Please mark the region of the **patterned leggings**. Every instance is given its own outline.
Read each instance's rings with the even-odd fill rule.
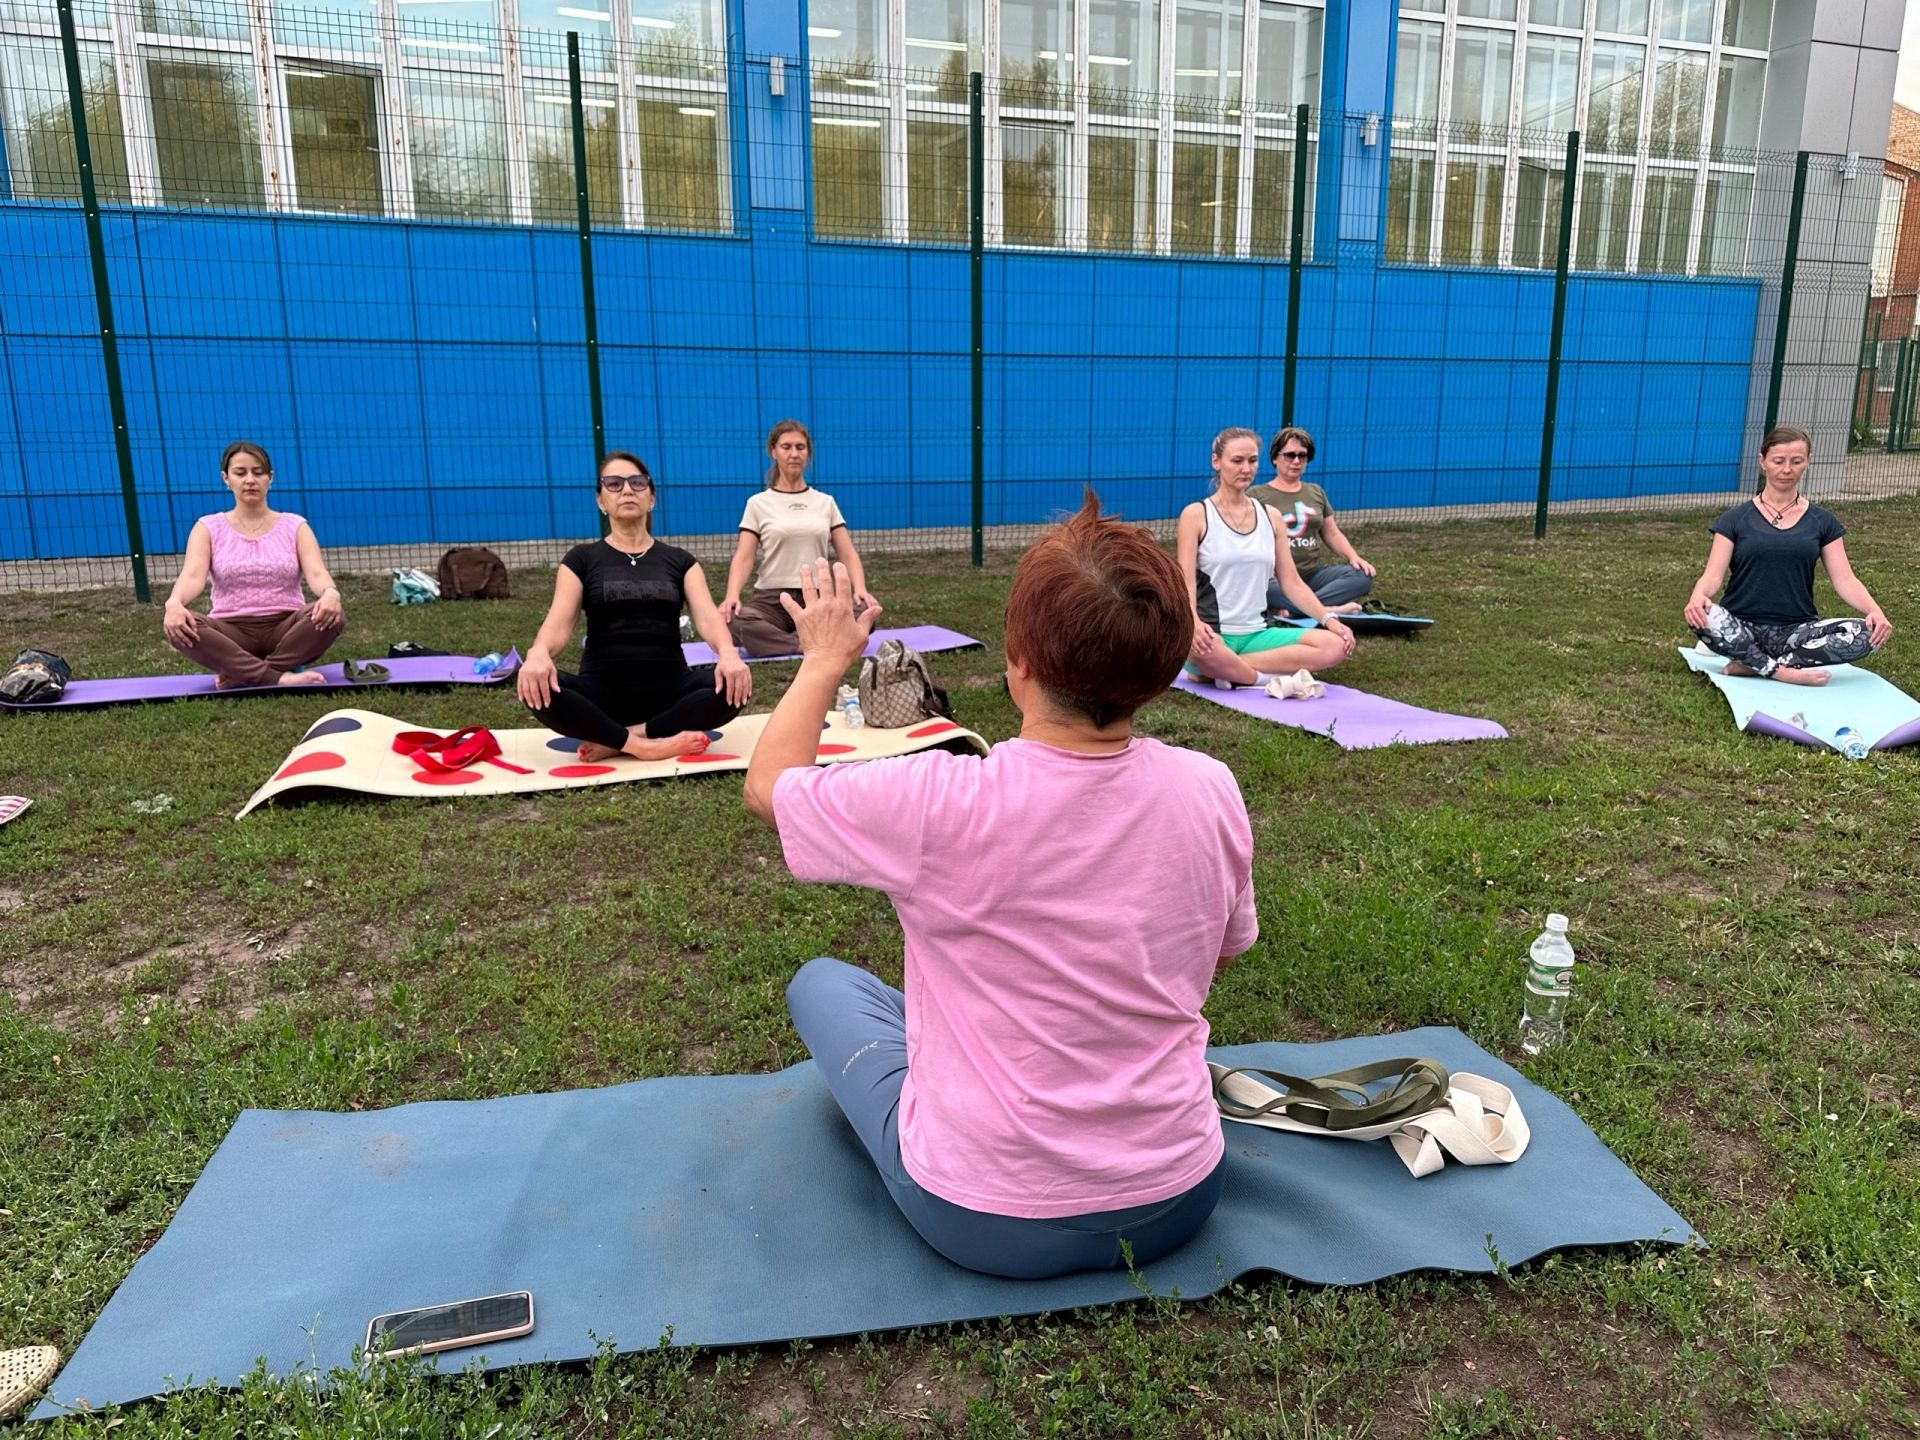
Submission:
[[[1768,624],[1742,620],[1716,603],[1708,605],[1706,625],[1694,631],[1717,654],[1747,665],[1764,677],[1783,665],[1798,669],[1856,662],[1880,648],[1869,640],[1867,621],[1857,618],[1821,619],[1793,624]]]

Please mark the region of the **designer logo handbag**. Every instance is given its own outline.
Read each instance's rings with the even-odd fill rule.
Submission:
[[[953,718],[947,692],[933,683],[923,656],[895,638],[882,641],[876,654],[863,659],[858,685],[859,703],[866,725],[881,728],[904,728],[929,718]]]

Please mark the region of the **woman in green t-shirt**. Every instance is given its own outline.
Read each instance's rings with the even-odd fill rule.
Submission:
[[[1295,568],[1323,603],[1335,613],[1355,613],[1361,609],[1360,600],[1371,591],[1375,568],[1360,555],[1341,530],[1322,486],[1304,480],[1305,469],[1315,456],[1314,440],[1306,430],[1292,426],[1281,429],[1269,446],[1269,460],[1276,470],[1272,482],[1252,488],[1249,494],[1281,515]],[[1300,612],[1287,601],[1276,580],[1268,588],[1268,610],[1298,617]],[[1329,561],[1328,554],[1340,557],[1338,561]]]

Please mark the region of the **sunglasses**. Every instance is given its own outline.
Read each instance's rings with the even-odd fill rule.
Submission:
[[[645,475],[625,476],[603,476],[599,483],[602,490],[610,493],[622,490],[630,490],[637,492],[644,490],[651,490],[652,484],[650,477]]]
[[[1280,452],[1277,458],[1281,460],[1304,463],[1311,458],[1307,452],[1298,450],[1288,450]]]

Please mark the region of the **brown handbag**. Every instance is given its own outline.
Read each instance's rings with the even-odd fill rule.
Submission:
[[[863,659],[858,685],[859,703],[865,724],[879,728],[904,728],[929,718],[952,718],[952,708],[946,691],[933,682],[923,656],[895,638],[882,641],[875,655]]]

